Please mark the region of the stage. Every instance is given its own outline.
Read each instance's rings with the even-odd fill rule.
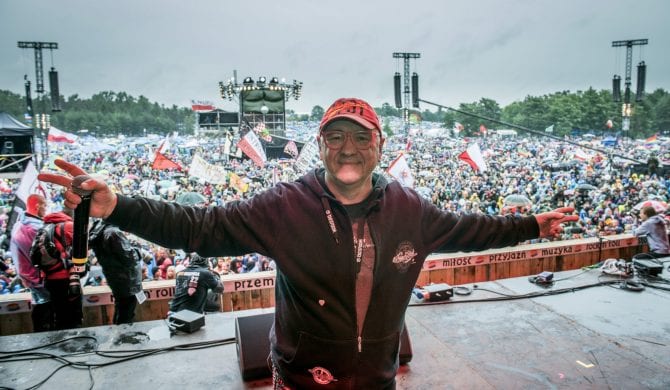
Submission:
[[[525,277],[482,283],[469,295],[456,295],[448,304],[408,307],[406,323],[412,346],[412,360],[397,373],[398,389],[495,389],[628,388],[670,389],[670,292],[648,287],[643,291],[619,289],[619,283],[582,289],[579,287],[615,278],[602,276],[599,270],[584,271],[557,272],[553,287],[544,288],[532,283]],[[242,381],[235,343],[235,317],[269,313],[271,308],[205,315],[205,327],[191,334],[178,333],[171,336],[165,321],[148,321],[132,325],[92,327],[76,330],[0,337],[1,352],[22,350],[76,336],[89,336],[40,350],[59,355],[93,351],[116,351],[117,359],[88,353],[68,356],[69,361],[92,363],[115,362],[140,350],[170,348],[189,343],[218,344],[211,348],[162,351],[148,356],[91,369],[66,367],[58,371],[40,388],[45,389],[88,389],[93,382],[95,389],[176,389],[181,388],[270,389],[270,380]],[[24,389],[39,383],[64,363],[51,359],[39,360],[34,358],[30,361],[0,362],[0,387]],[[563,289],[571,291],[563,294],[502,301],[462,302],[502,296],[493,292],[515,295]],[[670,280],[666,262],[662,277]]]

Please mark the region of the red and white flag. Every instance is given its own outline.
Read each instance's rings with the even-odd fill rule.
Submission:
[[[401,184],[406,187],[412,188],[414,185],[414,180],[413,175],[404,154],[400,154],[396,159],[392,161],[387,170],[387,173],[394,178]]]
[[[176,169],[181,171],[182,169],[181,165],[167,157],[166,154],[169,150],[171,146],[170,140],[168,135],[156,151],[154,157],[152,164],[152,169],[157,170],[163,170]]]
[[[261,144],[259,139],[253,131],[248,131],[245,136],[241,138],[237,145],[239,149],[253,161],[257,165],[262,168],[267,160],[265,152]]]
[[[196,112],[207,111],[211,111],[215,109],[215,107],[213,103],[209,101],[200,101],[192,100],[192,110]]]
[[[459,155],[459,159],[464,161],[471,166],[474,170],[478,170],[484,173],[487,169],[487,166],[482,155],[479,145],[477,143],[473,143],[463,152]]]
[[[573,158],[578,160],[581,161],[587,161],[591,158],[590,157],[583,149],[579,148],[578,148],[574,151]]]
[[[284,152],[294,158],[298,158],[299,152],[296,144],[293,140],[289,140],[291,141],[288,141],[284,149]]]
[[[47,138],[47,141],[52,142],[57,142],[74,143],[77,141],[78,137],[74,134],[69,133],[58,129],[52,126],[49,130]]]

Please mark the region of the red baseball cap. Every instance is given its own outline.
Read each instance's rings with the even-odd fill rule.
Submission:
[[[362,99],[352,98],[340,98],[333,103],[326,111],[320,123],[319,130],[323,131],[329,123],[339,119],[348,119],[353,121],[370,130],[378,130],[381,134],[381,128],[378,117],[372,106]]]

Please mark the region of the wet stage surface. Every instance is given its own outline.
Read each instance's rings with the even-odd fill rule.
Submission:
[[[648,288],[640,292],[620,289],[618,284],[578,289],[613,277],[599,278],[600,270],[586,272],[574,271],[556,273],[553,287],[543,288],[529,282],[526,277],[482,283],[469,295],[456,295],[448,304],[408,307],[406,322],[412,345],[412,360],[400,369],[396,381],[400,389],[670,389],[670,291]],[[269,380],[243,382],[240,374],[235,343],[235,317],[266,313],[273,310],[251,310],[234,313],[206,314],[205,327],[191,334],[171,335],[165,321],[151,321],[128,325],[95,327],[75,330],[0,337],[0,350],[16,352],[51,343],[57,343],[38,352],[66,356],[69,362],[97,364],[116,363],[88,369],[85,365],[64,367],[47,380],[41,389],[89,389],[92,382],[95,389],[175,389],[179,388],[270,389]],[[37,384],[67,362],[53,359],[38,359],[33,356],[32,360],[16,362],[0,361],[0,387],[24,389]],[[563,294],[502,301],[480,301],[502,296],[493,292],[514,295],[561,289],[572,290]],[[187,343],[218,344],[214,347],[201,349],[174,348]],[[120,361],[141,352],[147,356],[136,359]],[[662,276],[670,280],[666,264]]]

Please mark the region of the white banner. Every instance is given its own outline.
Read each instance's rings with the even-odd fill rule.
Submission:
[[[198,155],[196,154],[193,158],[192,162],[189,168],[189,175],[205,180],[207,182],[214,184],[225,184],[226,182],[227,173],[223,167],[214,165],[209,163]]]
[[[315,167],[319,159],[319,149],[315,139],[312,141],[304,144],[303,148],[301,150],[300,154],[295,163],[295,167],[298,172],[303,174]]]

